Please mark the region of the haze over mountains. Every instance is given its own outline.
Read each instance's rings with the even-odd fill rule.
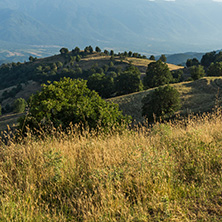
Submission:
[[[178,0],[174,1],[158,0],[105,0],[85,0],[83,1],[71,0],[0,0],[0,49],[13,49],[30,48],[30,45],[40,46],[59,46],[55,49],[58,53],[58,48],[64,46],[71,49],[77,46],[82,48],[88,45],[96,46],[97,45],[101,48],[112,49],[120,51],[129,50],[133,50],[147,55],[152,54],[184,52],[191,51],[203,52],[215,50],[222,48],[222,2],[217,2],[210,0]]]

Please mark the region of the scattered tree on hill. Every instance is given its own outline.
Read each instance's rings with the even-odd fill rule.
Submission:
[[[167,59],[165,55],[163,54],[162,54],[159,59],[161,61],[165,63],[166,63]]]
[[[80,53],[80,48],[78,47],[74,47],[76,48],[72,50],[73,53],[77,55]]]
[[[215,63],[211,63],[211,65],[209,67],[207,71],[207,75],[210,76],[222,76],[222,62],[217,62]]]
[[[111,57],[112,56],[114,56],[114,51],[112,49],[110,52]]]
[[[89,89],[94,90],[99,93],[99,95],[103,97],[103,98],[107,98],[111,97],[111,96],[115,91],[114,83],[114,79],[110,76],[107,76],[103,73],[97,73],[92,75],[88,78],[87,85]]]
[[[92,54],[93,53],[93,49],[91,45],[86,47],[85,47],[84,51],[85,53],[89,53]]]
[[[128,94],[131,93],[140,91],[143,89],[143,85],[141,79],[140,80],[141,74],[138,68],[134,66],[129,66],[125,71],[119,74],[115,80],[116,91],[118,95]]]
[[[31,130],[39,129],[46,130],[50,126],[57,127],[61,126],[65,129],[70,126],[70,123],[75,124],[80,124],[84,127],[89,127],[90,129],[100,127],[111,127],[120,124],[124,121],[128,120],[128,116],[123,116],[117,105],[106,101],[101,98],[96,92],[91,90],[87,88],[87,81],[78,79],[63,78],[59,82],[55,81],[48,85],[43,85],[42,90],[36,94],[32,96],[29,101],[29,110],[28,115],[20,120],[20,128],[28,125]]]
[[[101,49],[97,46],[96,45],[95,51],[99,53],[101,52]]]
[[[107,51],[105,48],[104,53],[105,55],[109,55],[108,49]]]
[[[211,52],[207,53],[204,55],[203,56],[201,60],[201,65],[205,67],[209,67],[211,63],[215,61],[216,55],[216,51]]]
[[[29,59],[30,62],[33,62],[34,61],[34,57],[32,56],[30,56]]]
[[[153,55],[152,54],[149,58],[149,60],[155,60],[155,56]]]
[[[190,67],[189,71],[190,70],[191,77],[193,80],[197,80],[205,76],[205,71],[203,66],[199,65],[198,66],[194,66]]]
[[[2,106],[0,104],[0,117],[2,114]]]
[[[132,57],[132,53],[133,55],[132,51],[129,51],[128,54],[129,57]]]
[[[61,54],[67,54],[69,52],[68,48],[61,48],[60,51]]]
[[[25,100],[23,98],[19,98],[15,100],[13,106],[13,112],[17,113],[21,113],[25,111],[26,105],[27,104]]]
[[[148,88],[151,88],[167,84],[173,79],[172,75],[167,64],[162,62],[163,61],[158,60],[158,61],[150,63],[148,66],[146,73],[146,75],[144,78],[144,86]]]
[[[132,56],[133,57],[137,58],[138,57],[138,53],[134,52]]]
[[[192,59],[187,59],[186,64],[187,67],[196,66],[197,66],[201,63],[199,63],[198,59],[194,58]]]
[[[174,88],[168,85],[164,87],[159,87],[142,99],[142,105],[143,103],[142,110],[142,115],[146,117],[151,122],[158,120],[168,119],[169,118],[181,107],[180,96],[179,92]]]
[[[177,69],[179,70],[175,70],[171,71],[173,77],[173,81],[171,82],[177,83],[182,81],[183,77],[183,73],[184,73],[182,69]]]

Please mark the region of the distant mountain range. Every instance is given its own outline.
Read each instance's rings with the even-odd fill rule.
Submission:
[[[190,51],[203,52],[215,50],[222,48],[222,12],[222,3],[209,0],[178,0],[174,1],[158,0],[108,0],[104,1],[100,0],[85,0],[83,1],[71,0],[0,0],[0,49],[21,49],[33,46],[58,46],[55,51],[56,53],[59,47],[65,46],[71,49],[78,45],[81,49],[87,45],[98,46],[103,49],[113,49],[117,51],[132,50],[148,55],[152,54],[156,55],[164,53],[169,54]]]

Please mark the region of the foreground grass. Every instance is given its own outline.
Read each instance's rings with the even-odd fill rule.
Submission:
[[[0,151],[0,221],[141,221],[222,221],[222,119],[219,112],[211,115],[205,115],[201,117],[197,117],[172,124],[156,124],[152,129],[145,126],[119,133],[111,133],[107,135],[91,135],[87,132],[83,135],[79,135],[74,131],[70,131],[69,135],[60,134],[55,137],[51,137],[44,140],[36,140],[30,136],[21,144],[11,142],[9,145],[2,145]]]

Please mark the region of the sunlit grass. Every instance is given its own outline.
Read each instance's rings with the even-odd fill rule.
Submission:
[[[0,151],[0,221],[222,221],[222,119],[219,111],[212,114],[207,114],[200,117],[193,117],[173,123],[161,124],[155,124],[152,128],[144,126],[138,127],[108,134],[96,134],[85,132],[80,135],[74,127],[68,134],[54,132],[56,136],[47,137],[43,140],[35,138],[30,135],[21,143],[12,142],[7,145],[2,144]]]

